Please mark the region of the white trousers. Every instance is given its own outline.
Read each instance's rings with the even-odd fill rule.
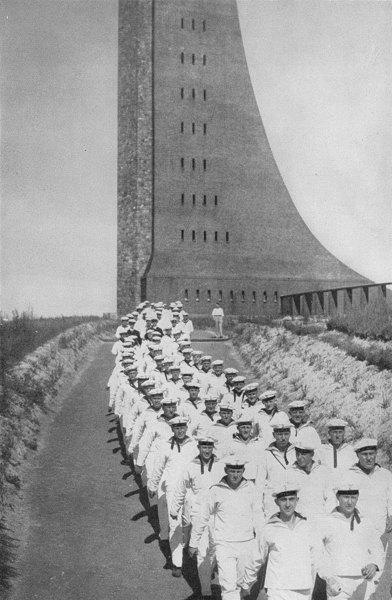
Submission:
[[[241,589],[237,582],[242,580],[245,566],[249,562],[254,546],[254,539],[238,542],[216,542],[215,546],[216,552],[216,557],[218,568],[218,572],[222,595],[222,600],[240,600]]]
[[[267,589],[267,596],[268,600],[311,600],[311,589],[299,590],[275,589]]]
[[[213,521],[211,521],[208,527],[204,531],[199,543],[197,555],[197,562],[198,574],[201,587],[201,593],[203,596],[207,596],[211,595],[211,583],[213,570],[216,562],[215,548],[212,536],[212,525]]]
[[[368,600],[375,591],[376,587],[374,581],[368,581],[363,579],[363,577],[335,577],[341,586],[342,590],[338,595],[332,596],[327,594],[328,600]]]
[[[166,490],[162,488],[162,485],[160,484],[157,491],[157,505],[159,524],[160,528],[160,532],[159,536],[161,541],[167,541],[169,538],[169,523],[168,508],[167,501]]]

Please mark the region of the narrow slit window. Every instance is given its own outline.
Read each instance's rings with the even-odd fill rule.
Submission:
[[[195,30],[195,19],[192,19],[191,26],[192,24],[192,30]]]
[[[207,133],[207,125],[205,122],[203,125],[203,134],[206,135]]]
[[[184,29],[184,18],[181,18],[181,28]]]
[[[211,302],[211,290],[207,290],[207,301],[210,302]]]
[[[192,123],[192,134],[195,134],[195,123]]]
[[[183,192],[181,195],[181,204],[184,205],[185,201],[185,195]]]
[[[204,67],[207,63],[207,56],[205,55],[203,55],[203,65]]]
[[[192,91],[192,98],[194,101],[195,98],[195,94],[196,96],[195,92],[195,88],[193,88]]]
[[[182,99],[184,99],[184,88],[182,87],[180,92],[181,98]]]
[[[185,233],[183,228],[181,231],[181,241],[184,241]]]
[[[181,161],[181,169],[184,169],[185,164],[185,160],[182,156]]]
[[[180,126],[181,133],[184,133],[184,122],[181,122],[181,128]]]
[[[192,63],[193,66],[195,63],[195,54],[192,54],[192,59],[191,57]]]
[[[229,243],[229,232],[226,232],[226,243]]]
[[[219,301],[222,301],[223,297],[223,295],[222,290],[219,290]]]
[[[204,33],[206,30],[206,20],[203,20],[202,25],[202,29]]]
[[[218,197],[219,196],[215,195],[214,202],[215,206],[219,205],[218,204]]]
[[[219,241],[218,240],[218,231],[215,231],[214,238],[215,242]]]
[[[189,300],[189,296],[188,289],[185,289],[185,291],[184,295],[185,301],[188,301]]]
[[[207,91],[205,88],[203,91],[203,98],[205,102],[207,99]]]
[[[277,303],[278,301],[278,293],[276,290],[274,293],[274,302]]]
[[[181,60],[181,64],[184,64],[185,57],[184,52],[181,52],[180,58]]]
[[[203,239],[205,243],[207,240],[207,231],[204,231],[203,234]]]
[[[203,159],[203,170],[206,171],[207,169],[207,160],[205,159]]]
[[[192,241],[196,241],[196,234],[195,230],[192,230]]]
[[[196,302],[199,302],[200,298],[199,288],[198,290],[197,288],[196,293]]]
[[[206,205],[207,203],[207,196],[205,195],[203,195],[203,205]]]
[[[252,293],[252,299],[253,303],[256,303],[256,293],[254,290]]]
[[[196,194],[193,194],[192,197],[192,202],[194,206],[196,203]]]
[[[265,290],[263,293],[263,302],[266,303],[268,299],[267,293]]]
[[[230,302],[234,302],[234,293],[232,289],[230,292]]]
[[[242,290],[241,295],[241,301],[244,302],[245,302],[245,292],[246,291]]]
[[[196,166],[196,162],[195,158],[192,158],[192,169],[195,170]]]

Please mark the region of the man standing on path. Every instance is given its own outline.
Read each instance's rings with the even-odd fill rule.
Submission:
[[[251,559],[246,566],[241,586],[245,592],[249,591],[256,579],[261,566],[268,560],[266,572],[265,586],[268,594],[268,600],[310,600],[311,592],[313,585],[313,568],[316,558],[315,548],[312,539],[311,530],[307,521],[296,509],[298,502],[298,487],[294,484],[287,483],[278,487],[274,493],[275,501],[279,511],[270,518],[257,539],[257,546]]]
[[[219,302],[217,302],[212,312],[212,316],[214,320],[215,324],[216,331],[217,337],[222,338],[223,336],[223,322],[224,312]]]
[[[242,579],[243,569],[253,553],[255,532],[262,524],[259,500],[255,492],[255,485],[243,477],[246,462],[241,458],[231,457],[225,461],[225,475],[218,484],[212,486],[202,505],[192,530],[189,551],[190,556],[195,555],[201,539],[205,530],[208,526],[212,515],[214,519],[214,538],[219,578],[222,594],[222,600],[240,600],[240,588],[237,581]]]

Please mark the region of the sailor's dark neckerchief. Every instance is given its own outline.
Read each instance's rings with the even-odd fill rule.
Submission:
[[[358,510],[355,507],[353,513],[353,514],[350,520],[350,530],[353,531],[355,522],[358,524],[362,523],[361,522],[361,521]],[[341,511],[338,506],[337,508],[337,512],[341,513]]]
[[[230,423],[225,424],[225,422],[224,424],[220,418],[217,422],[218,423],[224,425],[226,427],[230,425],[234,422],[234,419],[231,419]]]
[[[289,463],[288,459],[287,458],[287,453],[291,446],[290,442],[286,447],[283,453],[285,464],[288,465]],[[280,462],[274,453],[271,453],[278,462]],[[276,443],[275,441],[272,445],[276,448],[277,448]],[[279,452],[281,452],[280,450]]]
[[[209,413],[205,411],[204,410],[204,414],[209,417],[212,422],[214,419],[214,415],[217,414],[217,411],[212,412],[214,413]]]
[[[204,474],[205,466],[208,465],[208,471],[210,472],[212,468],[215,458],[216,458],[215,455],[212,455],[208,462],[204,462],[200,454],[195,458],[198,459],[200,462],[201,472],[202,476]]]
[[[170,441],[171,441],[171,450],[175,449],[174,448],[174,445],[177,445],[177,449],[180,454],[181,450],[181,445],[177,439],[173,436]],[[187,436],[186,436],[183,441],[189,437]]]

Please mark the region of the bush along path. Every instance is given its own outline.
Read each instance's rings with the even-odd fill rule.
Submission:
[[[386,467],[392,464],[392,447],[390,435],[392,427],[391,391],[392,383],[392,373],[386,369],[382,371],[350,356],[344,351],[314,336],[298,336],[282,328],[247,325],[238,325],[234,331],[233,342],[243,359],[259,379],[263,387],[273,387],[279,391],[283,408],[294,399],[305,399],[308,403],[308,411],[312,420],[321,433],[326,422],[331,416],[338,416],[350,423],[349,436],[353,441],[364,435],[378,438],[380,446],[380,459]]]
[[[61,400],[61,389],[69,382],[73,380],[95,348],[100,344],[99,335],[113,328],[112,322],[100,320],[76,326],[62,333],[27,356],[9,371],[2,374],[0,409],[0,503],[2,508],[0,517],[0,589],[7,588],[14,573],[12,563],[16,548],[14,536],[18,537],[18,530],[23,529],[20,511],[23,485],[25,476],[24,469],[26,462],[39,447],[42,427],[59,407]]]

